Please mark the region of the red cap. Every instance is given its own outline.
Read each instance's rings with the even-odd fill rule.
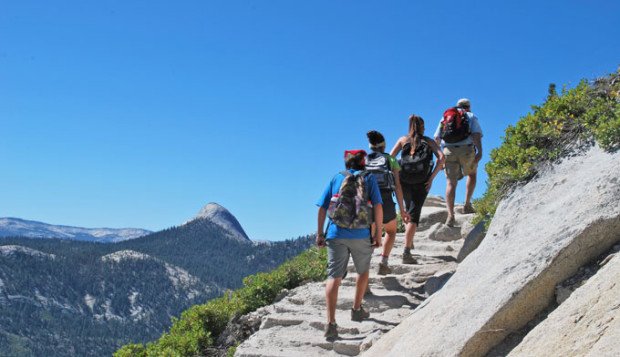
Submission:
[[[361,155],[364,159],[367,155],[367,153],[363,150],[345,150],[344,155],[345,162],[346,161],[354,156]],[[362,164],[365,165],[365,160],[362,160]]]

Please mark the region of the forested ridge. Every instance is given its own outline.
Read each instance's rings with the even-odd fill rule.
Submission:
[[[139,238],[112,244],[94,243],[55,239],[36,239],[13,237],[0,239],[0,355],[23,356],[44,355],[108,355],[125,343],[153,340],[170,326],[172,318],[194,304],[200,304],[220,295],[223,291],[241,286],[243,277],[262,271],[267,271],[305,250],[312,242],[307,236],[281,242],[265,243],[244,242],[228,238],[227,232],[220,226],[207,220],[195,220],[185,225],[174,227]]]

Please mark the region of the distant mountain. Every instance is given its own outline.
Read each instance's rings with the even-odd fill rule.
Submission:
[[[313,241],[310,236],[266,244],[251,242],[235,217],[221,206],[210,203],[197,216],[185,224],[137,238],[106,244],[68,239],[44,239],[21,237],[6,237],[0,240],[0,355],[57,356],[108,356],[122,345],[132,342],[145,342],[155,340],[170,326],[172,318],[191,306],[222,295],[225,290],[241,287],[243,277],[259,272],[271,270],[311,246]]]
[[[151,233],[153,232],[147,230],[134,228],[114,229],[108,228],[86,228],[56,225],[16,218],[5,217],[7,218],[0,218],[0,237],[14,237],[18,236],[34,238],[55,238],[107,243],[117,242],[130,239],[134,239]]]
[[[233,238],[242,241],[250,241],[250,239],[245,232],[237,220],[227,209],[216,203],[210,203],[201,209],[197,216],[188,222],[187,223],[199,220],[208,220],[220,226]]]
[[[55,242],[63,248],[68,248],[69,254],[63,253],[61,249],[54,253],[18,245],[0,246],[0,356],[77,356],[110,355],[113,346],[124,340],[134,339],[139,340],[158,335],[169,326],[171,317],[177,316],[187,307],[219,294],[220,288],[204,282],[181,268],[145,254],[129,250],[122,250],[110,253],[102,251],[97,254],[88,248],[94,243],[87,243],[53,240],[37,240],[41,242]],[[99,248],[112,246],[98,244]]]

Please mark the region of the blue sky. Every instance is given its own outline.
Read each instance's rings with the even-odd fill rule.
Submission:
[[[367,148],[365,133],[372,128],[383,132],[390,148],[398,137],[406,133],[408,115],[415,112],[425,118],[431,132],[443,111],[461,97],[469,97],[483,127],[484,165],[492,148],[499,145],[505,128],[545,99],[549,82],[567,86],[615,71],[620,63],[619,1],[439,1],[418,3],[411,1],[51,1],[1,1],[0,5],[0,215],[82,227],[135,227],[157,230],[184,223],[209,202],[217,202],[232,211],[252,239],[282,240],[315,231],[316,201],[332,175],[342,169],[342,152],[349,148]],[[440,174],[430,193],[444,196],[445,181]],[[484,193],[486,174],[481,170],[475,197]],[[463,181],[457,193],[457,202],[463,201]]]

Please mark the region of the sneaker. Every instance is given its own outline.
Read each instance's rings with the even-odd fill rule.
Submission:
[[[446,225],[450,227],[454,227],[455,225],[455,220],[454,216],[448,216],[446,220],[445,225]]]
[[[379,266],[377,274],[380,275],[384,275],[391,274],[392,272],[391,268],[389,266],[382,263],[379,263]]]
[[[475,211],[471,203],[467,204],[466,203],[463,207],[463,210],[464,214],[470,214],[475,213]]]
[[[410,252],[409,253],[405,252],[402,257],[402,263],[405,264],[416,264],[417,262],[416,260]]]
[[[338,338],[337,324],[335,323],[328,323],[326,326],[324,336],[327,340],[334,340]]]
[[[357,310],[351,309],[351,320],[354,321],[360,322],[369,317],[370,313],[363,308],[363,306],[360,306],[360,309]]]

